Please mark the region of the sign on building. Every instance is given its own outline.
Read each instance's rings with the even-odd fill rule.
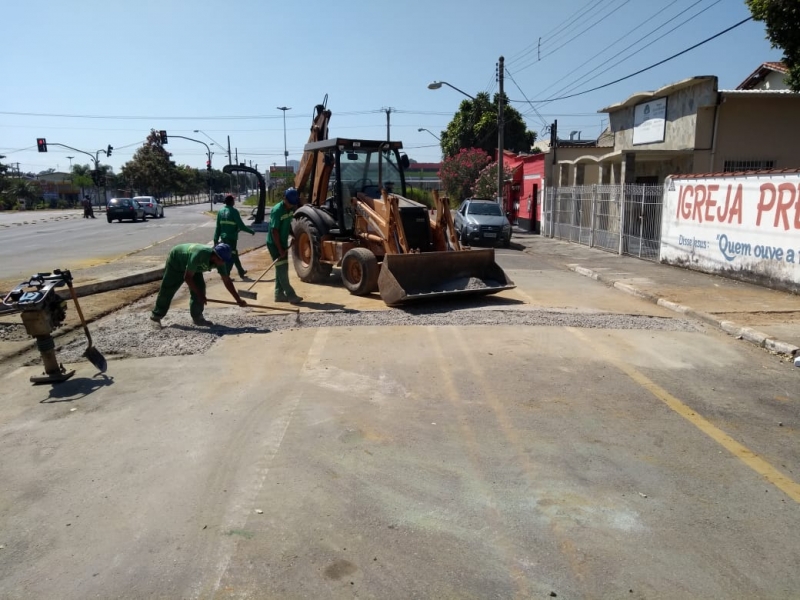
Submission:
[[[780,288],[800,292],[800,173],[788,174],[768,174],[705,178],[668,178],[664,194],[660,259],[664,262],[763,283]]]
[[[639,145],[663,142],[665,138],[666,115],[667,105],[667,98],[665,97],[635,105],[634,112],[633,145]]]

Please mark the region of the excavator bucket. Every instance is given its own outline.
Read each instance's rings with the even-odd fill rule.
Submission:
[[[496,262],[494,249],[477,249],[475,250],[432,252],[405,254],[390,254],[385,256],[380,271],[378,282],[379,293],[386,304],[392,306],[420,300],[453,296],[484,295],[496,293],[516,287]]]

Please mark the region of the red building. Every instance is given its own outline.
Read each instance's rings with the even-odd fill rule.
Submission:
[[[506,183],[504,191],[504,210],[510,214],[510,220],[524,230],[540,234],[541,218],[541,200],[543,196],[544,178],[545,154],[523,154],[517,155],[507,151],[504,154],[504,167],[513,173],[511,181]]]

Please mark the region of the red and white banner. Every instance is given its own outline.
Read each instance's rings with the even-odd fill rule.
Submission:
[[[666,180],[662,222],[661,260],[668,263],[693,267],[704,271],[728,274],[796,290],[800,284],[800,173],[781,174],[737,175],[728,177],[686,178],[674,177]]]

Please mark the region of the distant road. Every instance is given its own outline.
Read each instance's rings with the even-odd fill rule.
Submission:
[[[164,254],[175,244],[187,241],[212,242],[215,220],[202,212],[208,210],[208,204],[194,205],[166,207],[165,218],[133,223],[129,221],[108,223],[104,213],[97,213],[97,219],[83,219],[80,211],[14,213],[0,214],[0,279],[23,279],[38,271],[50,271],[55,268],[83,268],[102,262],[111,261],[123,255],[143,249],[160,242],[164,242],[162,250]],[[253,238],[245,233],[241,241],[251,247],[255,241],[263,242],[263,234],[258,234]],[[246,223],[250,208],[238,206]],[[14,224],[27,220],[28,224]]]

